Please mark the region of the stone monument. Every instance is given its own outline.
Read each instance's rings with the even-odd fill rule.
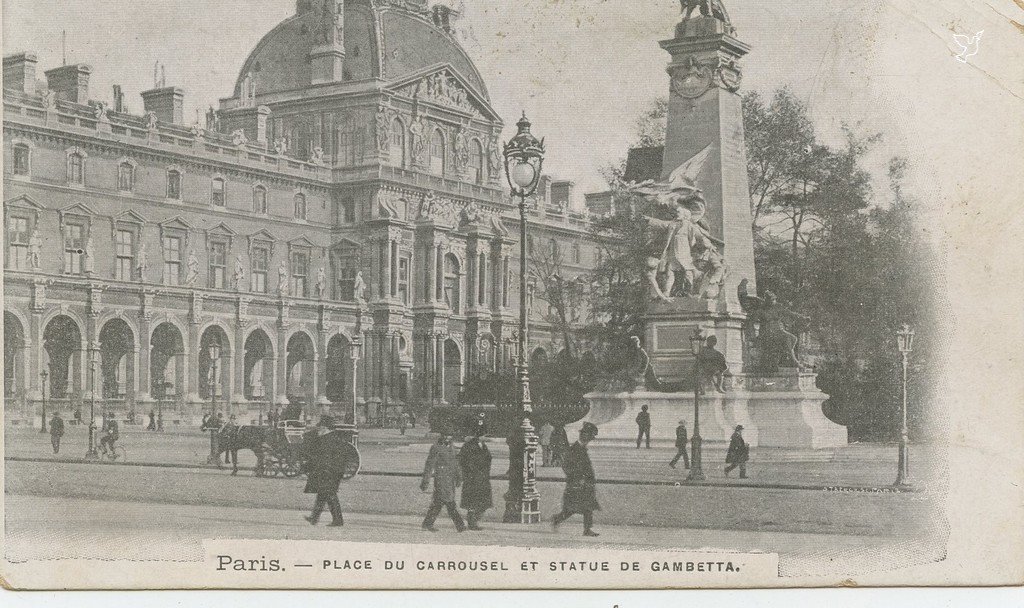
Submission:
[[[592,409],[584,421],[600,425],[603,439],[636,440],[635,417],[643,405],[650,405],[653,438],[672,442],[677,420],[694,418],[694,357],[690,339],[696,330],[714,337],[730,371],[715,388],[706,378],[701,403],[701,430],[705,442],[727,442],[736,425],[743,425],[750,445],[808,450],[846,445],[847,429],[826,419],[821,408],[828,396],[816,388],[815,373],[801,368],[793,350],[795,338],[782,323],[800,319],[769,294],[757,298],[745,139],[740,91],[742,76],[740,61],[751,49],[740,41],[721,1],[693,2],[682,1],[683,20],[677,25],[674,38],[660,43],[671,56],[668,72],[670,83],[666,140],[660,177],[634,186],[635,191],[647,197],[663,214],[661,218],[647,217],[652,243],[647,265],[652,302],[647,316],[645,346],[651,362],[645,389],[618,393],[595,393],[587,396]]]

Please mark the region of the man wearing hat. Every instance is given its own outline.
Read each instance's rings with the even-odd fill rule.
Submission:
[[[731,439],[726,458],[726,463],[725,474],[727,478],[730,472],[738,467],[740,471],[740,479],[746,479],[746,464],[749,459],[749,446],[742,437],[743,425],[737,425]]]
[[[593,512],[600,509],[596,496],[596,482],[593,467],[586,447],[598,434],[598,429],[593,423],[585,422],[580,432],[578,441],[567,449],[562,466],[566,476],[566,485],[563,497],[563,507],[561,512],[554,517],[552,524],[554,529],[574,514],[582,514],[584,519],[584,536],[597,537],[597,533],[593,531]]]
[[[650,440],[651,422],[651,418],[648,405],[643,405],[641,411],[636,418],[636,422],[638,426],[637,449],[640,449],[642,441],[646,436],[646,448],[651,450]]]
[[[673,459],[669,463],[672,468],[675,468],[680,458],[682,458],[686,469],[690,469],[689,457],[687,451],[688,437],[688,433],[685,420],[680,420],[676,430],[676,440],[675,445],[677,449],[677,453]]]
[[[471,436],[467,438],[458,455],[463,482],[461,498],[461,507],[467,510],[468,530],[477,531],[482,529],[479,525],[480,516],[493,506],[490,475],[492,455],[483,439],[486,434],[486,426],[481,412]]]
[[[330,420],[321,419],[313,437],[308,440],[308,458],[304,466],[307,473],[307,481],[304,492],[308,494],[315,494],[316,498],[312,513],[305,518],[315,527],[325,507],[329,507],[332,517],[331,527],[340,527],[344,525],[343,515],[338,495],[339,487],[344,476],[347,457],[346,442],[340,433],[332,432]]]
[[[456,490],[462,483],[461,474],[452,445],[452,433],[446,430],[442,432],[437,442],[431,447],[425,467],[421,484],[421,491],[427,492],[432,478],[434,486],[432,502],[422,525],[424,530],[435,532],[434,523],[442,508],[446,508],[458,532],[465,531],[465,523],[456,505]]]

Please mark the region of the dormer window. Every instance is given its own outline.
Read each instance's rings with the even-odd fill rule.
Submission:
[[[483,184],[486,180],[486,164],[484,161],[483,147],[479,141],[474,140],[470,147],[470,151],[469,164],[474,181],[478,184]]]

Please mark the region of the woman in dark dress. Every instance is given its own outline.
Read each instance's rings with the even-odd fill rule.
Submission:
[[[487,434],[482,421],[478,425],[473,436],[467,439],[460,451],[458,457],[463,479],[463,483],[460,506],[467,510],[467,517],[468,529],[476,531],[483,529],[479,526],[479,521],[483,514],[493,506],[492,492],[490,476],[492,456],[483,438]]]

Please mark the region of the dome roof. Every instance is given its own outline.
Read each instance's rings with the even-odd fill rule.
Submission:
[[[344,82],[379,78],[387,82],[395,81],[439,64],[449,64],[480,96],[489,101],[487,90],[482,78],[466,52],[450,34],[432,23],[427,13],[410,10],[404,4],[373,6],[366,0],[349,0],[344,3]],[[315,44],[321,12],[307,9],[279,24],[261,40],[245,62],[235,86],[234,96],[240,96],[243,82],[250,73],[257,81],[257,95],[303,89],[311,85],[310,53]]]

